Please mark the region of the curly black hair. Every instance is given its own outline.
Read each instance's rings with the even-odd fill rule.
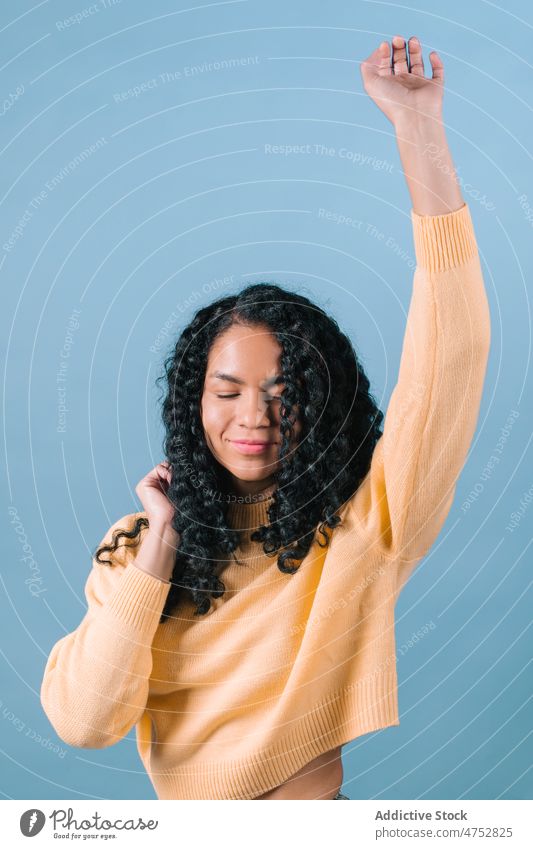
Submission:
[[[269,329],[282,348],[280,363],[285,387],[281,394],[279,467],[274,476],[275,488],[268,512],[268,523],[252,532],[251,539],[262,543],[265,554],[278,555],[277,564],[281,572],[293,574],[310,549],[318,530],[317,543],[323,547],[329,544],[328,529],[334,529],[342,520],[334,513],[353,495],[370,468],[374,448],[382,433],[383,416],[369,391],[369,381],[349,339],[340,329],[336,321],[310,299],[272,283],[256,283],[198,310],[180,335],[164,365],[164,373],[155,383],[165,382],[162,415],[165,431],[163,450],[173,474],[166,496],[175,509],[172,525],[180,535],[170,587],[160,621],[165,623],[186,593],[196,606],[195,615],[205,615],[212,605],[209,597],[220,598],[226,588],[216,573],[218,560],[236,552],[241,534],[228,524],[228,474],[211,453],[205,438],[200,409],[209,352],[218,336],[235,324]],[[111,544],[98,549],[96,555],[117,549],[121,537],[134,540],[149,523],[147,518],[139,517],[130,531],[116,531]],[[289,450],[295,413],[302,425],[296,450]]]

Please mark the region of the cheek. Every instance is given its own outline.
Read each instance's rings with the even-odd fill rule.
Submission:
[[[203,399],[201,410],[202,423],[205,432],[215,439],[224,431],[228,418],[228,411],[219,405],[211,402],[207,399]]]

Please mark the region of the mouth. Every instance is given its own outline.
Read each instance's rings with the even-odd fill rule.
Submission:
[[[264,452],[272,445],[277,444],[271,441],[236,440],[231,440],[230,442],[239,453],[246,454],[258,454]]]

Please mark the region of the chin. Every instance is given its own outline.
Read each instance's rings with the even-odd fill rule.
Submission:
[[[259,481],[271,476],[274,472],[270,467],[245,471],[241,469],[235,469],[226,467],[227,471],[237,479],[248,482],[254,482]]]

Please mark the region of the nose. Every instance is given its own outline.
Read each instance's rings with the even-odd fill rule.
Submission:
[[[238,423],[252,430],[261,426],[268,426],[272,424],[272,408],[268,401],[269,394],[263,390],[249,390],[251,391],[241,393],[237,413]]]

